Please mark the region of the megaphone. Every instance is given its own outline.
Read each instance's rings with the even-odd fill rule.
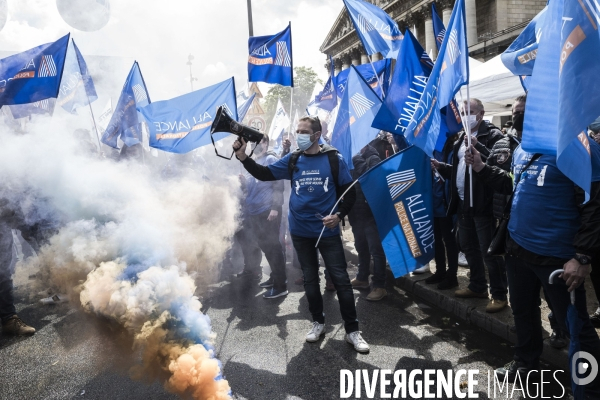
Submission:
[[[233,154],[228,158],[219,154],[216,148],[213,136],[214,132],[227,132],[236,135],[240,138],[242,138],[247,142],[259,143],[263,140],[264,135],[258,131],[252,128],[239,123],[228,115],[223,106],[219,106],[216,116],[211,126],[210,135],[217,156],[230,160],[233,156]],[[251,156],[254,150],[253,149],[250,155]]]

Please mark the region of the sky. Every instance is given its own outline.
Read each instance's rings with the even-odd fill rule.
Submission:
[[[116,81],[123,83],[133,59],[138,61],[153,101],[171,98],[190,91],[188,55],[194,55],[192,71],[195,78],[194,89],[205,87],[235,76],[237,90],[241,90],[247,82],[247,46],[248,30],[246,0],[0,0],[0,12],[4,2],[7,6],[7,20],[0,33],[0,51],[18,52],[46,43],[54,41],[70,32],[84,56],[93,55],[122,57],[126,68],[101,70],[102,74],[109,74]],[[294,65],[312,67],[325,82],[327,78],[326,56],[318,51],[343,6],[342,0],[252,0],[252,6],[255,36],[274,34],[284,29],[290,20],[292,24],[293,52]],[[57,3],[82,7],[81,13],[103,2],[110,2],[110,19],[105,26],[95,32],[83,32],[70,27],[59,14]],[[99,93],[100,97],[111,96],[114,100],[120,93]],[[113,86],[108,91],[119,90]],[[91,70],[94,76],[99,72]]]

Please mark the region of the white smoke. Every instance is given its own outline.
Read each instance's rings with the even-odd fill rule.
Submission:
[[[137,347],[142,352],[144,363],[139,369],[160,369],[170,374],[166,384],[169,389],[179,393],[190,392],[197,398],[228,399],[229,385],[220,377],[220,367],[212,352],[213,335],[208,317],[202,313],[197,288],[214,282],[237,225],[239,181],[234,174],[226,175],[222,167],[193,172],[190,168],[177,179],[161,179],[160,168],[146,166],[140,162],[116,162],[88,153],[73,136],[69,120],[42,118],[27,126],[28,134],[17,134],[0,124],[0,167],[3,172],[0,194],[6,209],[15,210],[15,222],[21,214],[27,226],[40,226],[47,240],[28,267],[37,269],[40,283],[70,296],[71,301],[88,311],[117,322],[131,333]]]

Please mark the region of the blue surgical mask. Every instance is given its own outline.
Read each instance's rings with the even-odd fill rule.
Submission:
[[[297,134],[297,142],[298,148],[302,151],[304,151],[311,147],[314,142],[310,140],[311,134]]]

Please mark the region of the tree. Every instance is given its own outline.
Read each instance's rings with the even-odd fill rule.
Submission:
[[[319,79],[317,73],[311,68],[302,67],[294,67],[295,74],[294,79],[293,101],[292,112],[289,111],[291,88],[278,85],[274,85],[267,93],[264,104],[265,116],[266,121],[270,124],[275,112],[277,105],[278,99],[281,99],[285,110],[290,112],[290,120],[294,118],[296,109],[301,117],[305,112],[305,108],[311,100],[310,98],[317,83],[323,84],[322,80]]]

